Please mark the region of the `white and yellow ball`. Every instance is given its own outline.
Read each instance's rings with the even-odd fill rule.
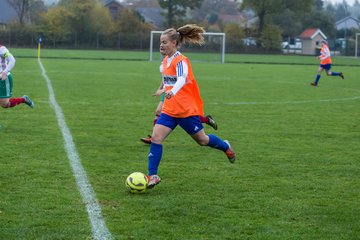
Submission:
[[[140,172],[134,172],[129,175],[126,180],[125,183],[126,188],[132,193],[142,193],[146,192],[148,183],[148,179],[146,175]]]

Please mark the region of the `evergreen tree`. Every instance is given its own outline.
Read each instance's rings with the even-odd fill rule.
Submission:
[[[201,5],[203,0],[158,0],[161,7],[166,10],[167,26],[170,27],[174,27],[180,24],[181,24],[181,20],[185,17],[188,9],[192,9],[199,8]]]

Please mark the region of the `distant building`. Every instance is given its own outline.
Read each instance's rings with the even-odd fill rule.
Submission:
[[[349,16],[340,20],[335,23],[335,26],[337,30],[350,29],[354,28],[356,29],[360,29],[360,21],[353,17]]]
[[[326,36],[320,29],[316,28],[309,28],[302,32],[299,37],[301,39],[302,43],[302,54],[307,55],[315,55],[317,51],[316,50],[320,45],[321,40],[326,40],[327,38]]]
[[[0,30],[2,29],[6,29],[6,25],[13,21],[17,20],[17,14],[13,7],[6,1],[1,0],[0,3],[0,10],[1,8],[0,17]]]
[[[164,19],[163,15],[164,11],[162,8],[158,7],[139,7],[134,10],[136,11],[143,17],[145,21],[154,25],[156,29],[162,29],[164,24]]]
[[[120,2],[119,0],[102,0],[102,2],[103,6],[108,8],[113,19],[116,19],[124,7]]]
[[[145,21],[152,24],[158,29],[162,29],[163,27],[164,20],[163,15],[163,9],[159,7],[136,7],[134,8],[130,6],[133,10],[137,12],[143,17]],[[104,7],[108,8],[111,15],[113,19],[116,19],[119,15],[121,11],[125,8],[130,7],[123,4],[121,3],[124,1],[118,0],[102,0],[102,3]]]

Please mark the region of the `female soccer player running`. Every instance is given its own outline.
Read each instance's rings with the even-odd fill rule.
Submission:
[[[160,116],[164,101],[165,97],[164,90],[164,86],[162,81],[159,87],[152,96],[156,96],[160,97],[160,100],[155,111],[155,117],[153,121],[153,126],[155,125],[157,121]],[[199,115],[201,123],[205,123],[210,126],[215,130],[219,129],[218,128],[218,126],[216,122],[212,117],[211,115],[205,115],[207,116]],[[148,137],[145,137],[140,139],[143,143],[150,144],[151,144],[151,139],[152,139],[151,135],[148,135]],[[161,74],[163,71],[163,64],[161,64],[159,69]]]
[[[316,57],[320,59],[320,65],[318,70],[317,73],[315,81],[310,83],[313,86],[317,86],[321,76],[322,71],[325,69],[327,76],[340,76],[343,80],[344,78],[344,76],[342,72],[332,72],[330,71],[332,62],[331,57],[330,51],[328,45],[327,46],[327,41],[323,40],[322,39],[321,44],[320,56]]]
[[[212,134],[206,135],[204,129],[199,117],[203,115],[203,102],[200,96],[199,88],[195,79],[189,59],[180,53],[178,50],[183,43],[193,43],[201,45],[205,42],[202,33],[205,33],[204,29],[196,25],[189,24],[177,29],[170,28],[164,31],[160,37],[160,51],[165,57],[163,60],[162,80],[165,88],[165,99],[160,116],[153,129],[152,140],[148,157],[148,188],[151,188],[160,183],[161,179],[157,174],[163,151],[162,144],[166,138],[175,128],[178,124],[182,128],[201,146],[207,146],[218,149],[224,152],[231,164],[235,162],[236,156],[228,141],[224,140]]]
[[[216,122],[212,117],[211,115],[207,115],[205,116],[199,116],[201,123],[205,123],[210,126],[215,130],[217,130],[218,126]],[[153,126],[155,125],[157,121],[160,116],[164,101],[165,97],[165,94],[161,93],[160,96],[160,101],[159,102],[155,111],[155,117],[153,121]],[[151,144],[151,139],[152,139],[151,135],[148,135],[148,137],[145,137],[140,139],[143,143],[150,144]],[[155,95],[158,93],[154,93],[154,96],[159,96],[159,95]],[[159,91],[158,89],[157,92]]]
[[[0,71],[1,75],[0,84],[0,105],[4,108],[9,108],[17,106],[19,104],[24,103],[31,107],[32,108],[34,108],[34,104],[33,102],[28,96],[24,95],[23,97],[19,98],[12,98],[13,78],[10,72],[14,66],[15,64],[15,59],[5,46],[0,45],[0,60],[1,66]]]

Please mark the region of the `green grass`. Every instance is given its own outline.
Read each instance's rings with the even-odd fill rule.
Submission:
[[[219,124],[218,132],[205,125],[205,130],[231,142],[238,155],[236,164],[229,164],[224,154],[216,150],[198,146],[178,127],[164,143],[164,153],[159,172],[163,183],[142,195],[127,194],[123,182],[132,171],[146,172],[148,147],[138,140],[151,132],[153,115],[159,99],[151,96],[159,84],[158,62],[78,59],[58,59],[44,58],[42,62],[52,83],[58,102],[62,108],[83,165],[101,206],[104,219],[114,239],[347,239],[357,239],[360,233],[360,179],[360,114],[359,110],[360,98],[359,68],[334,64],[333,71],[344,71],[346,79],[322,76],[318,88],[308,85],[315,78],[317,65],[211,63],[192,63],[205,105],[205,112],[212,115]],[[0,165],[0,235],[2,239],[91,239],[91,226],[64,149],[63,142],[54,111],[50,106],[46,83],[42,76],[36,59],[18,57],[14,72],[14,96],[30,95],[36,103],[36,110],[21,105],[13,109],[1,109],[0,134],[2,154]],[[277,63],[301,62],[298,57],[234,56],[232,57],[256,62],[276,59]],[[54,56],[68,56],[69,52],[58,51]],[[137,58],[128,53],[127,59]],[[78,55],[87,55],[85,51]]]
[[[41,48],[40,55],[43,58],[57,58],[80,59],[95,59],[104,60],[102,59],[111,60],[149,60],[149,52],[135,51],[129,51],[107,50],[92,50],[70,49],[51,49]],[[37,48],[32,49],[16,48],[10,51],[16,56],[22,58],[36,58],[38,54]]]
[[[306,56],[290,54],[288,55],[266,55],[244,54],[226,54],[226,62],[241,63],[273,63],[278,64],[301,65],[319,65],[319,60],[314,57],[316,56]],[[339,56],[332,56],[334,66],[360,66],[360,58],[349,57]]]
[[[52,58],[83,59],[112,60],[126,60],[149,61],[149,51],[129,51],[107,50],[86,50],[72,49],[74,50],[52,49],[42,48],[40,54],[42,58]],[[236,63],[277,64],[300,65],[318,65],[318,60],[313,56],[307,56],[288,54],[290,55],[267,55],[245,54],[225,54],[225,63]],[[221,57],[220,53],[186,53],[187,56],[195,62],[197,61],[202,62],[221,62]],[[333,56],[333,64],[336,66],[360,66],[360,58],[337,56]],[[37,49],[32,49],[16,48],[11,50],[12,53],[19,58],[32,58],[37,57]],[[154,51],[153,55],[153,59],[156,63],[160,61],[160,54]]]

